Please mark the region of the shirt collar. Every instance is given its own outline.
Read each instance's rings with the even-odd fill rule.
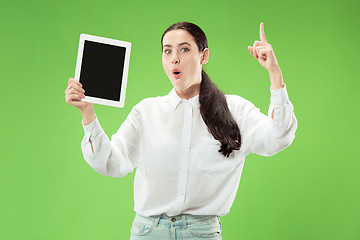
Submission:
[[[171,105],[174,110],[176,110],[177,106],[182,102],[190,102],[191,106],[197,109],[200,107],[199,99],[199,95],[194,96],[194,97],[187,100],[185,99],[181,99],[178,95],[175,90],[175,88],[173,88],[168,95],[170,102]]]

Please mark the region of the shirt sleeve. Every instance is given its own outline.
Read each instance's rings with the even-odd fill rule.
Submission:
[[[268,117],[264,114],[250,102],[248,101],[244,104],[240,113],[240,117],[239,126],[242,136],[243,147],[245,148],[247,153],[254,153],[265,156],[271,156],[279,152],[289,146],[295,138],[295,134],[297,127],[297,120],[294,113],[294,108],[289,99],[286,89],[286,84],[283,88],[275,90],[270,89],[271,91],[271,95],[270,104],[268,112]]]
[[[81,148],[85,161],[97,172],[103,175],[113,177],[122,177],[133,171],[133,170],[138,164],[138,148],[140,137],[139,137],[141,129],[138,110],[134,107],[117,132],[111,138],[111,142],[101,127],[97,117],[91,124],[85,126],[83,122],[82,123],[85,135],[81,143]]]

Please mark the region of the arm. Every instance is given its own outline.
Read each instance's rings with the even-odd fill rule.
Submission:
[[[94,122],[96,118],[96,117],[95,113],[94,108],[92,103],[91,107],[87,108],[88,109],[81,110],[81,112],[83,119],[83,125],[85,126],[90,124]],[[89,140],[88,140],[91,146],[92,153],[94,153],[92,141],[89,137]]]
[[[246,156],[250,153],[254,153],[265,156],[271,156],[279,152],[289,146],[295,138],[295,134],[297,127],[297,121],[294,113],[294,109],[288,97],[286,90],[286,85],[283,88],[275,90],[271,90],[271,99],[268,112],[268,116],[260,112],[260,109],[256,107],[250,102],[238,96],[234,96],[230,98],[230,104],[234,118],[237,122],[241,132],[242,143],[241,148]]]
[[[268,112],[268,116],[266,116],[254,107],[250,111],[248,120],[252,123],[250,128],[250,141],[252,142],[250,152],[266,156],[271,156],[284,149],[290,145],[294,139],[297,128],[297,120],[294,113],[294,108],[288,97],[285,84],[281,89],[271,90],[271,95],[270,104]]]
[[[127,120],[122,125],[117,134],[113,135],[111,142],[102,129],[96,117],[93,104],[81,101],[81,99],[85,97],[85,92],[80,82],[76,79],[70,78],[68,82],[68,86],[65,92],[66,103],[75,107],[80,110],[83,118],[82,122],[85,134],[85,135],[81,143],[82,152],[85,159],[92,168],[99,173],[107,176],[116,177],[121,177],[132,171],[136,167],[138,159],[136,153],[137,148],[133,147],[137,145],[138,141],[137,137],[139,136],[138,131],[139,127],[137,121],[136,112],[133,108],[132,114],[130,113]]]
[[[84,118],[82,122],[84,129],[85,135],[81,143],[81,147],[84,158],[89,165],[97,172],[105,176],[118,177],[122,177],[133,171],[133,169],[138,165],[138,153],[140,141],[139,132],[141,127],[138,120],[137,110],[134,108],[123,123],[117,132],[112,137],[110,141],[100,125],[97,118],[87,126],[85,122]]]
[[[246,116],[246,121],[244,121],[244,129],[246,132],[245,136],[249,145],[250,152],[268,156],[272,155],[280,151],[290,145],[294,138],[297,127],[297,121],[294,112],[294,108],[289,99],[285,86],[280,68],[271,45],[267,41],[265,36],[263,22],[260,25],[260,37],[261,41],[255,41],[253,47],[248,46],[248,49],[251,55],[256,58],[261,65],[268,70],[271,84],[271,101],[268,113],[268,117],[263,114],[251,103],[248,107],[248,111],[245,112]]]

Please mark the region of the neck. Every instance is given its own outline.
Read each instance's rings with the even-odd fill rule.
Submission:
[[[200,90],[200,83],[196,83],[198,84],[195,84],[186,89],[176,89],[175,87],[176,92],[180,98],[184,99],[188,99],[187,100],[194,97],[199,94]]]

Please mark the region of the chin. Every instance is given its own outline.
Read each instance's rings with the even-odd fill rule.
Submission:
[[[173,85],[176,90],[178,91],[182,91],[186,89],[187,88],[181,87],[183,86]]]
[[[180,82],[176,82],[180,80],[176,79],[171,81],[172,83],[172,84],[176,90],[183,90],[187,89],[187,87],[181,84],[178,83]]]

